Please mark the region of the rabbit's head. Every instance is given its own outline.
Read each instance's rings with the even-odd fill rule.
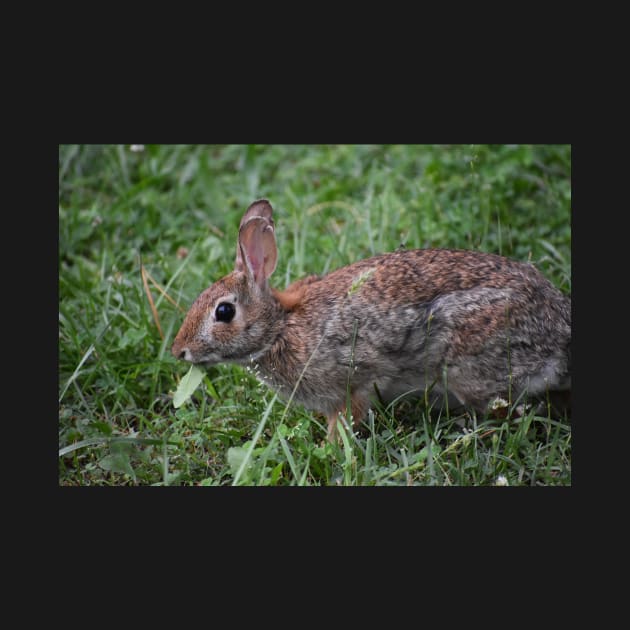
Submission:
[[[194,363],[213,364],[221,362],[246,363],[264,353],[274,339],[274,332],[279,325],[278,318],[281,314],[281,309],[271,293],[267,280],[276,267],[277,254],[271,205],[265,200],[259,200],[250,206],[240,222],[234,271],[218,281],[201,293],[192,305],[173,343],[172,352],[175,357]]]

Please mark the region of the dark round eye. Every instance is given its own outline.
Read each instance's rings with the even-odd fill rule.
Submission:
[[[233,304],[226,302],[221,302],[217,307],[215,313],[216,320],[219,321],[229,323],[233,318],[235,314],[235,308]]]

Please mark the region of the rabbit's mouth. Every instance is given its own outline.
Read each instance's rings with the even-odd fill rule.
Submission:
[[[249,359],[249,354],[246,358],[239,354],[231,354],[229,355],[225,354],[211,354],[203,357],[197,364],[207,368],[217,365],[220,363],[246,363]]]
[[[223,357],[213,356],[205,357],[200,361],[196,364],[206,368],[208,368],[218,364],[224,361]]]
[[[224,359],[220,356],[211,352],[202,354],[192,351],[187,347],[177,350],[177,354],[175,356],[180,359],[201,367],[208,367],[217,364]]]

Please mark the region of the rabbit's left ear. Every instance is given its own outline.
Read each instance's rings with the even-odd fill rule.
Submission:
[[[239,232],[237,254],[235,264],[235,271],[247,271],[261,288],[263,286],[276,268],[277,260],[277,250],[273,225],[267,218],[260,216],[253,216],[241,225]]]

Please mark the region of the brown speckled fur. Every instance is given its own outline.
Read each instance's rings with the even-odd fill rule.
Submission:
[[[422,395],[428,387],[433,398],[449,397],[450,404],[461,404],[483,412],[496,396],[516,400],[524,391],[533,397],[570,388],[571,302],[531,265],[488,253],[442,249],[398,251],[369,258],[334,271],[321,278],[313,276],[294,282],[283,291],[270,288],[267,282],[276,255],[270,204],[262,199],[251,206],[241,223],[241,234],[248,230],[246,245],[238,239],[236,270],[204,291],[193,304],[172,346],[173,355],[197,363],[233,362],[257,365],[259,378],[287,399],[295,389],[295,401],[327,415],[331,440],[340,414],[346,415],[348,386],[354,425],[363,419],[376,387],[385,401],[410,392]],[[230,323],[215,321],[214,312],[221,300],[235,303],[236,315]],[[264,263],[249,263],[247,249],[253,247],[259,232],[266,239]]]

